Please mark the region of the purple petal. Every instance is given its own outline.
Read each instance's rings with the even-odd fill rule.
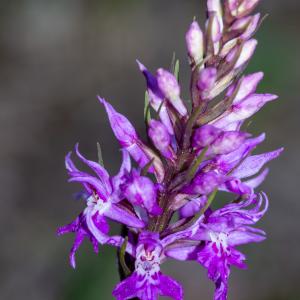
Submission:
[[[66,169],[70,172],[79,172],[79,171],[74,164],[71,158],[72,152],[70,152],[66,155],[65,159],[65,163]]]
[[[119,113],[107,102],[102,98],[98,97],[99,101],[103,104],[106,110],[111,126],[112,129],[116,137],[120,143],[122,147],[128,147],[134,144],[138,139],[137,133],[136,132],[134,128],[127,118]]]
[[[115,204],[112,204],[110,208],[106,211],[104,213],[105,216],[120,223],[124,224],[130,227],[138,228],[142,228],[146,226],[145,225],[144,222],[136,217],[135,215]]]
[[[194,260],[197,258],[197,254],[199,247],[200,246],[181,246],[179,245],[178,247],[172,248],[165,250],[165,255],[168,257],[181,261]]]
[[[235,105],[215,122],[213,125],[219,128],[223,128],[229,124],[235,122],[244,120],[250,117],[260,110],[266,103],[271,101],[277,99],[277,95],[267,94],[253,94],[248,97],[242,101]]]
[[[117,300],[124,300],[131,299],[138,295],[139,289],[137,286],[138,279],[136,273],[133,273],[132,275],[121,282],[115,287],[112,293],[114,297],[116,297]]]
[[[258,155],[251,156],[246,158],[242,164],[235,170],[233,172],[231,175],[234,177],[241,178],[249,177],[258,173],[263,167],[266,163],[276,158],[280,155],[284,148],[280,148],[280,149],[270,152]]]
[[[119,202],[124,197],[121,197],[120,186],[124,183],[126,175],[130,172],[131,168],[131,163],[129,154],[127,150],[123,149],[122,150],[122,164],[120,168],[119,172],[116,176],[112,177],[112,184],[114,192],[113,193],[111,196],[111,201],[114,202]]]
[[[112,189],[109,180],[109,175],[107,171],[99,164],[93,161],[87,160],[79,151],[79,144],[77,143],[75,147],[75,149],[76,153],[80,160],[91,168],[96,174],[102,182],[103,183],[103,187],[107,190],[107,193],[111,193]]]
[[[223,132],[212,144],[208,151],[207,155],[212,154],[218,155],[223,154],[227,154],[236,150],[243,144],[247,137],[249,137],[249,134],[236,131],[226,131],[228,132]]]
[[[86,225],[85,220],[83,213],[81,213],[73,222],[67,225],[58,228],[57,233],[59,236],[68,233],[75,233],[75,239],[72,248],[71,247],[69,258],[70,264],[74,269],[76,266],[76,262],[75,257],[76,253],[83,241],[85,237],[89,238],[89,239],[93,245],[94,251],[96,253],[98,253],[98,243],[96,240],[89,231]]]
[[[160,109],[159,116],[162,122],[166,127],[171,135],[174,135],[174,130],[165,103],[163,104],[161,103],[165,100],[163,94],[159,88],[158,85],[156,77],[151,74],[144,65],[137,60],[137,62],[139,66],[140,71],[144,74],[147,84],[147,89],[149,97],[150,103],[154,110],[157,111]]]
[[[263,133],[257,137],[246,140],[237,150],[228,154],[224,155],[222,155],[218,158],[217,159],[218,163],[224,170],[226,172],[230,171],[233,168],[243,159],[252,151],[254,150],[256,146],[263,142],[265,138],[265,134]]]
[[[204,196],[196,198],[190,200],[187,204],[180,209],[180,217],[182,218],[186,218],[194,216],[197,213],[203,208],[207,200],[207,197],[205,196]]]
[[[226,182],[225,185],[226,186],[225,191],[231,192],[240,195],[248,195],[252,194],[252,190],[249,186],[242,182],[238,179],[234,179]]]
[[[249,24],[244,32],[240,37],[241,38],[245,40],[249,39],[254,34],[258,27],[260,19],[260,14],[258,13],[253,16],[252,17],[249,23]]]
[[[220,129],[211,125],[205,125],[195,130],[195,132],[193,136],[193,147],[198,148],[203,148],[208,146],[213,143],[222,132]]]
[[[206,195],[210,193],[224,181],[225,179],[223,176],[215,172],[211,171],[206,173],[201,173],[195,177],[195,178],[191,183],[191,184],[184,188],[183,191],[185,193],[197,195],[198,194]]]
[[[156,111],[158,110],[160,105],[163,100],[164,102],[164,95],[160,89],[158,85],[157,78],[150,72],[148,70],[140,61],[136,60],[138,64],[140,70],[143,74],[145,77],[147,83],[147,87],[150,98],[150,103]]]
[[[141,148],[143,144],[139,139],[137,134],[134,128],[127,118],[115,111],[113,107],[107,102],[103,98],[98,97],[99,101],[104,105],[108,115],[112,129],[116,137],[119,141],[122,147],[126,148],[126,149],[137,163],[142,167],[143,167],[149,162],[149,158],[147,156]],[[151,172],[151,167],[150,170]]]
[[[263,235],[259,235],[252,232],[242,230],[237,230],[230,233],[228,240],[228,244],[231,246],[236,246],[244,244],[261,242],[262,241],[266,239],[267,238]]]
[[[127,199],[134,205],[138,205],[144,207],[150,213],[154,215],[158,215],[162,213],[161,208],[156,204],[157,198],[157,193],[156,188],[153,182],[149,178],[133,173],[131,179],[126,184],[124,188],[124,194]]]
[[[163,296],[169,297],[175,300],[183,300],[183,289],[181,285],[176,281],[170,277],[162,274],[159,275],[160,287],[160,295]]]
[[[269,172],[269,169],[267,168],[257,176],[244,182],[245,185],[249,186],[249,187],[254,189],[258,187],[258,186],[262,184],[262,183],[265,179],[267,176]]]
[[[107,199],[109,195],[107,192],[106,188],[104,187],[102,182],[98,179],[94,177],[89,175],[82,172],[79,173],[72,173],[73,178],[72,176],[69,180],[69,182],[78,182],[84,185],[87,185],[92,187],[103,200],[105,200]],[[92,192],[89,187],[88,192]]]
[[[76,253],[83,241],[85,237],[85,236],[82,232],[78,232],[75,237],[74,243],[70,251],[69,260],[70,260],[70,264],[75,270],[76,266],[76,261],[75,257]]]
[[[86,221],[88,228],[90,231],[100,244],[105,244],[109,238],[109,236],[104,232],[107,232],[107,225],[104,224],[104,222],[103,218],[101,223],[97,222],[95,222],[95,217],[94,219],[95,214],[92,209],[87,209],[86,214]]]

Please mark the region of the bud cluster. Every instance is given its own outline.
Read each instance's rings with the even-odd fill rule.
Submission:
[[[256,189],[269,173],[264,164],[280,155],[282,149],[260,154],[252,155],[253,150],[266,138],[264,134],[254,137],[245,131],[244,123],[268,102],[276,99],[276,95],[256,93],[256,89],[263,76],[262,72],[241,76],[255,50],[257,43],[253,36],[261,22],[260,14],[251,14],[260,0],[207,0],[207,20],[203,30],[195,19],[185,35],[191,73],[190,90],[191,108],[183,98],[178,78],[179,62],[174,63],[172,70],[158,69],[154,75],[138,60],[138,66],[145,78],[147,86],[144,117],[147,131],[147,141],[142,140],[129,120],[113,108],[105,99],[98,97],[105,109],[114,134],[120,144],[123,158],[119,173],[110,177],[100,158],[99,163],[87,159],[80,152],[77,144],[75,148],[76,157],[91,169],[91,174],[78,169],[73,162],[70,151],[65,160],[70,182],[79,182],[84,188],[86,207],[73,222],[58,229],[59,235],[71,232],[75,233],[75,241],[70,253],[70,263],[75,269],[75,254],[84,239],[88,237],[97,253],[99,245],[107,244],[118,248],[121,281],[112,292],[117,300],[137,298],[143,300],[156,300],[160,296],[182,300],[184,293],[181,284],[161,272],[161,264],[168,259],[195,261],[207,270],[208,277],[215,285],[214,300],[227,300],[228,282],[231,266],[245,268],[245,256],[235,248],[240,245],[265,240],[265,232],[253,227],[264,215],[268,207],[268,199],[265,193],[257,193]],[[119,222],[123,226],[122,235],[111,235],[109,221]],[[229,193],[232,200],[222,207],[216,199],[220,193]]]

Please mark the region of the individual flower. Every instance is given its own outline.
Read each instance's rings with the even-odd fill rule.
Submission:
[[[193,64],[198,64],[202,61],[204,52],[204,36],[202,31],[197,21],[193,21],[188,30],[185,37],[186,39],[186,43],[188,51],[188,54]]]
[[[173,279],[161,273],[160,266],[163,256],[163,246],[160,241],[158,233],[148,232],[140,232],[138,243],[136,249],[136,253],[135,270],[130,276],[116,286],[113,291],[113,295],[118,300],[125,300],[137,297],[141,300],[158,300],[159,295],[169,297],[175,300],[183,300],[183,290],[180,284],[179,284]]]
[[[209,278],[215,283],[216,287],[214,300],[227,300],[228,282],[231,266],[233,265],[239,268],[245,268],[246,266],[244,262],[245,256],[235,248],[238,246],[244,244],[263,241],[265,237],[264,231],[251,227],[260,220],[267,210],[268,206],[268,200],[265,194],[260,195],[253,195],[246,200],[238,203],[234,203],[226,205],[222,208],[212,212],[208,213],[202,222],[198,222],[198,227],[197,231],[190,235],[190,239],[201,242],[197,245],[173,246],[166,250],[166,256],[181,260],[196,260],[207,269]],[[265,205],[261,208],[264,201]]]
[[[153,182],[147,177],[141,176],[137,170],[133,170],[128,176],[126,181],[123,185],[122,188],[124,195],[133,205],[137,205],[144,208],[152,215],[159,215],[162,213],[162,209],[158,206],[157,201],[157,189]]]
[[[126,117],[116,111],[110,104],[100,97],[98,97],[99,101],[103,104],[106,110],[112,129],[122,148],[129,152],[130,154],[140,167],[143,167],[149,163],[153,159],[152,165],[148,171],[154,173],[155,173],[157,179],[160,183],[164,177],[164,169],[162,163],[155,153],[141,141],[133,126]]]
[[[172,147],[172,137],[169,133],[166,127],[162,122],[152,119],[149,123],[149,125],[148,134],[153,143],[157,150],[159,150],[164,157],[173,160],[176,158],[175,153]]]
[[[70,177],[69,182],[78,182],[82,184],[89,195],[86,201],[88,205],[75,221],[68,225],[58,229],[59,235],[69,232],[76,232],[75,242],[70,255],[71,265],[75,268],[75,253],[83,240],[84,237],[89,237],[93,244],[95,251],[98,244],[110,244],[119,247],[123,239],[118,236],[109,237],[109,226],[107,222],[107,218],[134,228],[143,228],[145,225],[143,221],[138,218],[135,214],[120,203],[125,198],[120,192],[120,185],[124,183],[125,175],[129,172],[131,167],[129,155],[126,150],[123,150],[123,162],[119,173],[115,177],[110,177],[107,172],[100,164],[86,159],[79,151],[77,143],[75,150],[78,157],[82,162],[92,169],[95,175],[91,175],[87,173],[78,170],[71,159],[71,151],[66,157],[66,167]]]

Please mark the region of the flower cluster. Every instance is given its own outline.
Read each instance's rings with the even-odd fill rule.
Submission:
[[[147,86],[144,117],[147,131],[147,142],[142,140],[128,119],[113,108],[111,104],[99,96],[99,101],[104,107],[115,136],[120,143],[123,159],[119,174],[111,177],[101,163],[89,160],[82,155],[77,144],[74,150],[80,161],[91,169],[92,174],[81,171],[75,166],[69,153],[65,160],[70,182],[79,182],[84,188],[86,207],[73,222],[58,229],[59,235],[71,232],[75,233],[75,241],[70,253],[70,263],[75,268],[75,254],[84,239],[88,237],[97,253],[99,244],[115,246],[119,249],[119,262],[123,280],[112,291],[117,300],[137,298],[143,300],[155,300],[162,295],[177,300],[183,299],[183,288],[178,282],[162,273],[160,268],[165,259],[193,260],[207,269],[208,277],[215,285],[215,300],[227,300],[228,282],[231,266],[245,268],[245,256],[236,249],[240,245],[265,240],[265,232],[253,227],[264,215],[268,207],[268,199],[265,193],[257,193],[256,189],[264,180],[268,172],[265,164],[280,155],[282,149],[266,153],[252,155],[253,150],[266,138],[264,134],[254,137],[245,131],[244,123],[268,102],[276,99],[276,95],[256,93],[256,89],[263,76],[262,72],[241,76],[254,52],[258,41],[252,38],[261,22],[261,14],[250,15],[260,0],[207,0],[207,21],[203,30],[194,19],[186,34],[186,41],[191,72],[190,96],[192,105],[190,109],[183,99],[178,79],[179,62],[174,63],[171,70],[158,69],[154,75],[138,60],[138,66],[146,81]],[[108,221],[118,222],[125,228],[120,235],[111,235]],[[222,193],[230,193],[231,201],[224,206],[212,201]]]

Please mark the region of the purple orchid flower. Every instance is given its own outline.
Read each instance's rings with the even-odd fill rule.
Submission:
[[[125,197],[134,205],[138,205],[147,210],[150,214],[155,215],[159,215],[162,213],[162,209],[158,206],[157,201],[157,189],[153,182],[147,177],[139,175],[139,171],[133,170],[124,184],[122,188]]]
[[[197,232],[190,237],[194,240],[198,240],[203,243],[196,245],[181,247],[174,247],[167,250],[166,255],[175,259],[182,260],[196,260],[208,270],[208,277],[216,284],[215,300],[227,300],[228,281],[231,265],[244,269],[247,266],[244,264],[245,256],[234,247],[244,244],[263,241],[265,237],[264,231],[250,227],[260,220],[267,210],[268,206],[268,200],[266,194],[258,195],[254,195],[248,199],[238,203],[229,204],[224,207],[209,214],[199,225]],[[262,210],[261,208],[265,199],[265,204]],[[250,206],[254,207],[247,209]]]
[[[66,167],[70,177],[69,182],[78,182],[82,184],[90,195],[87,200],[87,206],[75,221],[68,225],[58,229],[59,235],[69,232],[76,232],[76,239],[70,255],[71,265],[75,268],[75,253],[82,242],[85,236],[89,237],[93,244],[95,251],[98,244],[109,244],[119,246],[122,244],[123,238],[116,236],[112,237],[108,236],[109,228],[106,218],[110,219],[134,228],[143,228],[145,225],[143,221],[138,218],[135,214],[127,209],[120,203],[124,198],[119,189],[121,184],[124,184],[125,175],[130,171],[131,165],[129,155],[126,150],[123,150],[123,162],[119,173],[115,176],[110,178],[107,172],[102,166],[95,162],[85,159],[79,151],[77,143],[75,149],[76,153],[80,160],[92,169],[95,174],[95,176],[79,171],[75,166],[71,159],[71,151],[66,157]]]
[[[163,258],[163,246],[160,241],[158,233],[146,232],[142,232],[139,236],[139,240],[137,246],[136,251],[135,272],[116,286],[113,293],[117,300],[125,300],[137,297],[142,300],[157,300],[159,295],[169,297],[175,300],[183,300],[183,290],[180,284],[171,278],[161,273],[160,268],[161,261]]]

